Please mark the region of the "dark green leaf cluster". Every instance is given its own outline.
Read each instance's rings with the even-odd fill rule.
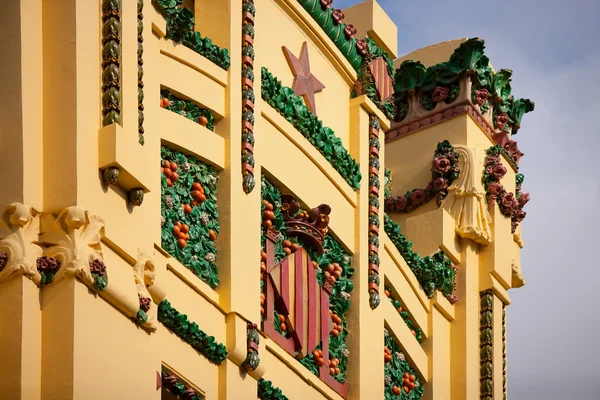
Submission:
[[[281,233],[275,243],[275,264],[287,257],[282,244],[285,239],[297,243],[306,249],[312,260],[318,264],[317,277],[319,285],[323,284],[323,273],[330,264],[337,263],[342,267],[342,273],[333,286],[329,301],[330,309],[340,317],[343,330],[337,337],[330,335],[329,342],[330,359],[337,358],[341,361],[338,366],[341,373],[333,377],[341,382],[345,381],[347,365],[347,359],[343,354],[347,347],[346,343],[347,333],[345,316],[350,306],[350,299],[349,295],[353,289],[352,277],[355,271],[351,266],[352,258],[332,236],[326,235],[323,242],[324,252],[320,255],[310,246],[306,245],[300,240],[287,236],[283,216],[281,210],[281,193],[279,189],[262,175],[261,192],[262,200],[266,200],[273,205],[273,211],[276,217],[272,220],[273,228]],[[311,354],[301,359],[302,365],[312,364],[310,371],[318,375],[318,369],[314,363],[314,358]],[[275,329],[282,333],[279,324],[279,316],[276,311],[274,321]],[[266,239],[264,235],[264,230],[261,229],[261,241],[263,250],[266,245]],[[267,210],[263,203],[261,212]]]
[[[175,96],[168,90],[161,90],[161,99],[165,98],[169,100],[169,105],[165,108],[168,110],[174,112],[187,118],[196,123],[200,123],[198,119],[202,116],[206,118],[208,122],[206,128],[214,132],[214,117],[211,111],[208,109],[198,107],[193,101],[181,99]]]
[[[453,293],[456,274],[455,270],[451,267],[452,263],[442,250],[431,256],[421,258],[417,253],[412,250],[412,244],[400,231],[400,227],[385,214],[384,221],[384,227],[385,231],[417,278],[426,295],[430,298],[434,295],[435,290],[439,290],[444,296],[449,296]]]
[[[395,73],[394,93],[395,103],[398,109],[396,120],[400,121],[405,117],[408,110],[407,97],[416,91],[422,92],[422,105],[427,110],[432,110],[436,104],[432,98],[433,90],[439,86],[449,90],[448,95],[444,101],[449,104],[455,100],[459,92],[458,80],[466,73],[471,74],[473,86],[471,95],[475,103],[476,91],[485,89],[488,94],[487,99],[481,106],[484,113],[493,101],[494,113],[494,124],[497,115],[508,114],[509,122],[504,129],[508,130],[511,124],[513,135],[518,130],[523,114],[534,110],[534,103],[527,99],[514,99],[511,93],[510,79],[512,74],[511,70],[501,70],[494,72],[484,51],[484,41],[478,38],[472,38],[462,43],[450,57],[449,61],[436,64],[427,68],[419,61],[407,60],[402,63]]]
[[[180,43],[208,59],[223,69],[228,70],[230,66],[230,57],[227,49],[222,49],[212,43],[211,39],[207,37],[203,38],[198,31],[194,31],[195,23],[193,11],[185,7],[181,7],[183,0],[152,0],[153,4],[166,20],[167,32],[166,37],[177,43]]]
[[[227,351],[225,345],[216,342],[214,336],[208,336],[206,333],[199,329],[198,325],[194,322],[189,321],[186,315],[182,314],[172,307],[168,300],[163,300],[158,307],[158,320],[178,336],[188,343],[216,365],[220,365],[227,357]]]
[[[178,166],[179,177],[170,188],[167,184],[166,176],[163,174],[161,178],[161,198],[162,248],[179,261],[201,279],[213,288],[218,287],[219,279],[215,259],[217,254],[215,244],[210,238],[210,230],[216,234],[220,231],[218,220],[216,191],[218,178],[216,170],[211,166],[201,163],[193,157],[187,157],[181,153],[162,147],[161,152],[161,157],[163,161],[175,162]],[[198,205],[194,205],[190,214],[184,212],[183,205],[193,205],[194,200],[191,195],[192,185],[196,182],[200,183],[205,190],[206,201]],[[177,239],[173,234],[173,227],[178,222],[189,225],[190,229],[189,234],[190,238],[184,248],[180,248],[177,243]]]
[[[384,375],[389,383],[385,384],[384,400],[419,400],[423,396],[424,390],[420,379],[417,374],[409,364],[403,357],[397,357],[395,353],[402,353],[399,345],[389,333],[385,330],[384,339],[384,344],[391,350],[392,360],[384,365]],[[410,375],[415,375],[415,388],[406,393],[403,389],[403,375],[406,373]],[[394,395],[391,389],[395,386],[403,390],[400,395]]]
[[[295,94],[291,88],[286,87],[263,66],[261,72],[262,79],[261,88],[262,98],[275,109],[299,131],[330,163],[353,189],[360,188],[361,175],[359,165],[345,148],[340,138],[328,127],[324,127],[322,122],[306,106],[303,99]]]
[[[282,392],[279,388],[273,386],[272,382],[261,378],[258,382],[258,389],[257,394],[259,399],[264,400],[289,400]]]
[[[399,313],[402,318],[410,330],[415,332],[415,338],[420,344],[422,340],[422,330],[418,327],[416,327],[410,318],[409,314],[406,310],[402,309]],[[401,302],[394,297],[392,289],[389,286],[384,289],[387,290],[389,294],[388,297],[392,304],[396,310],[400,309],[402,306]]]

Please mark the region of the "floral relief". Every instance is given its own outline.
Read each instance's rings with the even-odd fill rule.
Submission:
[[[425,189],[414,189],[402,196],[396,198],[390,197],[385,197],[385,208],[386,212],[394,212],[409,213],[421,206],[428,203],[434,197],[439,208],[448,193],[448,188],[459,175],[460,171],[458,164],[459,154],[455,152],[453,146],[447,141],[440,142],[435,150],[431,168],[432,176],[431,180]]]
[[[98,291],[102,291],[106,286],[107,277],[104,265],[101,243],[101,239],[104,233],[104,221],[100,216],[90,215],[88,211],[80,207],[73,206],[65,209],[56,216],[49,214],[43,214],[41,219],[42,225],[40,242],[45,249],[45,257],[38,264],[38,269],[54,273],[56,261],[60,267],[49,283],[75,276],[88,286]],[[100,281],[98,272],[103,273]],[[92,269],[97,272],[92,273]]]
[[[32,280],[35,284],[41,285],[42,277],[37,267],[37,259],[42,256],[42,249],[38,244],[38,236],[40,223],[38,212],[28,206],[18,203],[11,203],[4,211],[0,219],[0,282],[7,280],[15,276],[23,275]]]
[[[506,191],[500,181],[506,174],[507,170],[502,163],[500,155],[502,153],[502,149],[499,145],[495,145],[487,150],[486,154],[483,179],[488,205],[491,208],[497,203],[503,216],[511,218],[511,226],[512,232],[514,234],[518,226],[525,218],[526,214],[523,208],[530,199],[529,193],[521,193],[521,187],[525,176],[521,174],[516,174],[516,193],[511,193]]]

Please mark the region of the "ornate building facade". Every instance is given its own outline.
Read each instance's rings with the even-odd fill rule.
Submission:
[[[397,58],[397,27],[374,0],[341,11],[329,0],[16,0],[6,3],[0,47],[4,53],[0,142],[0,213],[0,399],[236,399],[289,400],[312,399],[461,400],[506,398],[506,306],[510,304],[508,290],[524,285],[520,267],[521,227],[529,194],[523,192],[516,138],[524,113],[534,110],[532,101],[512,97],[509,70],[494,70],[484,52],[484,41],[477,38],[446,42]]]

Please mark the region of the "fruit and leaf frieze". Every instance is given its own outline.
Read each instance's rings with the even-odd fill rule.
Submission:
[[[220,230],[218,219],[216,193],[217,189],[218,175],[214,167],[201,163],[193,157],[162,147],[161,152],[161,185],[162,189],[161,204],[162,248],[179,261],[201,279],[214,289],[219,283],[217,268],[215,263],[217,255],[215,241]]]
[[[371,308],[374,309],[378,307],[381,300],[379,287],[380,283],[379,268],[380,263],[379,256],[379,250],[380,246],[379,235],[380,207],[379,193],[381,182],[379,175],[381,166],[380,164],[379,151],[381,146],[379,137],[381,128],[379,120],[376,116],[370,114],[369,131],[369,230],[368,236],[369,240],[369,283],[368,287],[369,293],[369,303]]]
[[[306,105],[302,97],[297,96],[291,88],[285,86],[263,66],[261,72],[262,79],[261,86],[261,94],[263,99],[297,129],[325,158],[340,174],[349,185],[355,190],[360,188],[361,174],[359,165],[344,146],[341,140],[330,128],[323,126],[323,122],[315,116]]]
[[[413,335],[420,344],[422,340],[422,330],[414,325],[407,310],[403,308],[401,302],[394,297],[393,291],[391,287],[386,287],[384,291],[385,294],[406,324]]]
[[[436,290],[440,291],[444,296],[452,296],[454,292],[456,275],[456,270],[451,261],[442,250],[430,256],[422,257],[412,249],[412,243],[401,233],[400,226],[395,223],[386,215],[384,217],[384,228],[387,235],[398,250],[416,277],[428,298],[432,298]]]
[[[510,83],[512,71],[508,70],[493,71],[484,52],[484,41],[478,38],[472,38],[462,43],[454,52],[448,61],[426,67],[419,61],[408,60],[403,62],[394,75],[394,95],[397,111],[395,120],[401,125],[388,133],[388,140],[392,140],[402,135],[460,113],[469,112],[483,128],[486,133],[509,153],[512,161],[517,164],[523,154],[519,151],[517,144],[511,137],[518,132],[524,114],[534,110],[534,103],[527,99],[514,99]]]
[[[432,176],[430,181],[425,189],[414,189],[401,196],[394,198],[390,196],[385,198],[385,212],[393,212],[410,213],[419,207],[426,204],[430,201],[435,198],[437,206],[440,206],[448,194],[448,189],[454,180],[458,178],[460,171],[458,164],[459,158],[459,153],[455,152],[453,147],[448,140],[439,143],[434,153],[431,170]]]
[[[272,382],[263,378],[258,381],[258,386],[257,395],[259,399],[264,400],[288,400],[288,399],[279,388],[274,386]]]
[[[256,181],[254,175],[254,168],[255,164],[254,157],[254,124],[255,120],[254,109],[256,100],[254,90],[254,39],[255,33],[254,28],[255,8],[253,0],[244,0],[242,7],[242,112],[242,170],[243,180],[242,185],[245,193],[250,194],[255,187]]]
[[[526,217],[526,212],[522,210],[530,199],[529,193],[522,193],[521,188],[524,178],[524,174],[516,174],[516,192],[512,193],[506,191],[500,181],[506,175],[507,169],[503,165],[500,157],[501,149],[497,144],[487,149],[484,167],[483,182],[485,188],[488,205],[490,209],[497,203],[502,215],[511,219],[511,225],[512,233],[515,233],[518,226]]]
[[[138,125],[139,143],[143,145],[145,141],[143,134],[144,134],[144,130],[143,126],[144,122],[144,107],[143,103],[144,97],[143,87],[144,88],[143,78],[144,74],[143,65],[143,31],[144,27],[143,14],[144,0],[137,0],[137,31],[138,39],[137,37],[138,45],[137,51],[138,77]]]
[[[121,124],[121,58],[122,54],[121,39],[121,0],[102,0],[102,7],[102,75],[102,127],[115,123]]]
[[[494,384],[493,380],[494,376],[493,357],[494,334],[493,329],[494,295],[493,290],[488,290],[480,293],[480,398],[483,400],[492,400],[494,397]]]
[[[417,400],[422,397],[424,390],[420,379],[415,371],[409,364],[395,339],[389,333],[386,328],[384,330],[384,370],[385,400]]]
[[[197,323],[189,320],[187,315],[181,313],[172,306],[169,301],[165,299],[158,305],[158,320],[170,330],[205,356],[208,360],[219,366],[227,357],[227,350],[224,344],[218,343],[213,336],[210,336],[200,329]]]
[[[184,382],[174,374],[163,368],[163,369],[160,375],[161,379],[159,388],[162,387],[166,389],[170,393],[174,396],[179,399],[186,400],[204,400],[205,398],[198,392],[194,388],[190,387]]]
[[[228,70],[230,66],[230,57],[227,49],[222,49],[215,45],[210,38],[201,36],[200,32],[195,30],[195,24],[194,11],[186,7],[182,7],[183,0],[152,0],[152,3],[159,13],[165,18],[167,27],[166,38],[183,45],[203,56],[223,69]]]
[[[325,373],[339,383],[345,383],[348,358],[346,314],[350,306],[350,294],[354,288],[351,278],[354,273],[351,256],[328,233],[329,207],[325,205],[306,211],[302,209],[297,201],[290,195],[282,195],[279,189],[263,176],[261,185],[263,225],[261,231],[262,248],[261,253],[261,312],[263,325],[269,321],[269,296],[272,290],[269,285],[277,268],[289,268],[290,274],[305,267],[308,274],[308,282],[295,281],[296,293],[303,292],[302,285],[322,300],[318,301],[309,296],[309,303],[313,301],[319,304],[313,312],[304,317],[319,319],[322,325],[318,336],[322,339],[307,344],[297,338],[298,332],[304,328],[298,325],[299,320],[294,313],[294,318],[276,305],[273,309],[273,324],[277,334],[304,344],[304,348],[293,345],[288,349],[307,369],[327,382],[324,378]],[[319,330],[316,326],[309,322],[309,329]],[[320,308],[324,300],[328,301],[325,308]],[[299,265],[301,258],[303,265]]]
[[[190,120],[201,125],[214,132],[215,128],[214,123],[214,117],[211,111],[208,109],[198,107],[193,101],[181,99],[172,94],[170,90],[161,90],[160,97],[160,106],[163,108],[185,117]]]

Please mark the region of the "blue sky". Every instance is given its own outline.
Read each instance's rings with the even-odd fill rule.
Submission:
[[[521,262],[527,285],[510,293],[512,303],[507,309],[509,399],[514,400],[595,400],[600,399],[600,308],[595,302],[599,300],[600,264],[595,252],[600,246],[600,188],[599,169],[600,129],[595,117],[600,114],[600,0],[512,0],[498,1],[432,0],[428,1],[378,0],[398,27],[399,56],[431,44],[462,37],[480,37],[486,41],[486,53],[496,69],[513,69],[513,95],[533,99],[537,109],[523,118],[522,127],[515,138],[524,154],[520,171],[525,174],[524,190],[531,193],[532,199],[525,209],[528,215],[523,224],[524,247]],[[360,0],[334,0],[334,8],[344,8],[356,4]]]

